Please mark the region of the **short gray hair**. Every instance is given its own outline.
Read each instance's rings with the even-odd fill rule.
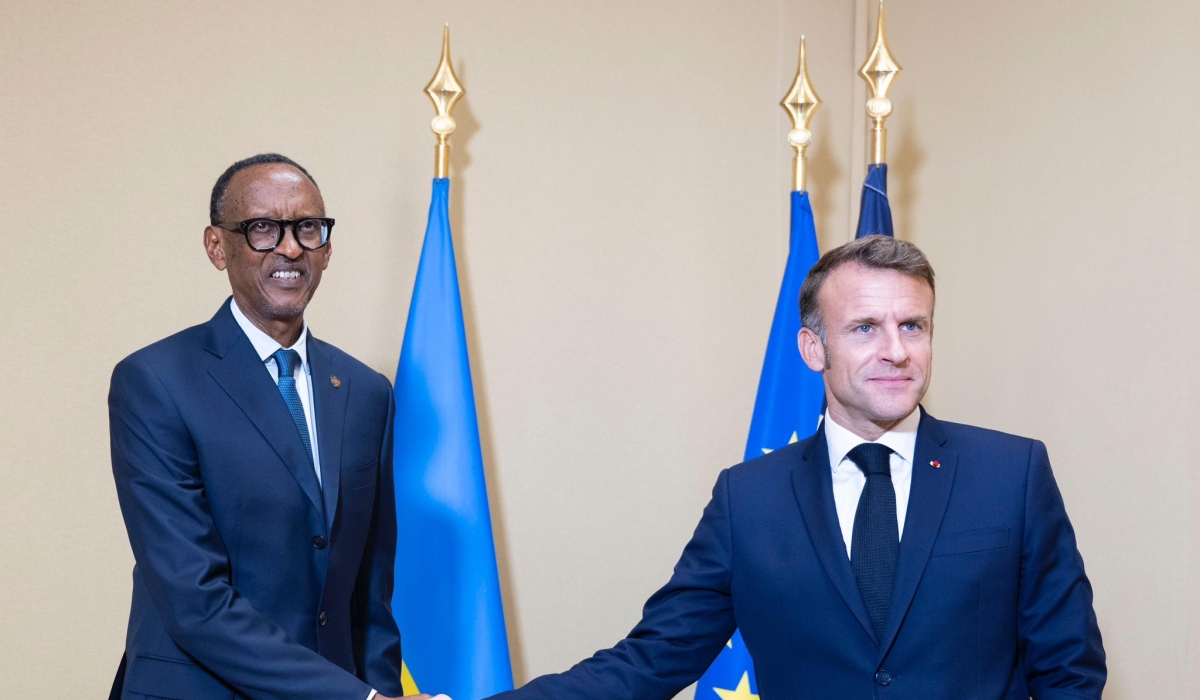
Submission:
[[[843,265],[853,263],[871,269],[892,270],[911,277],[925,281],[936,296],[934,270],[921,250],[913,244],[887,236],[873,235],[852,241],[827,252],[811,268],[801,287],[799,303],[802,325],[816,333],[824,345],[826,341],[826,330],[819,306],[819,292],[824,282],[834,270]]]

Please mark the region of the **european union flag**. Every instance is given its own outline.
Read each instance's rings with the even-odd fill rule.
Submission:
[[[770,332],[745,454],[747,461],[812,434],[818,425],[824,398],[823,377],[803,364],[797,347],[797,337],[801,327],[798,306],[800,288],[809,270],[819,258],[814,221],[807,191],[793,191],[791,197],[791,229],[789,254]],[[695,700],[749,700],[757,697],[757,686],[751,658],[739,630],[697,684]]]
[[[860,217],[856,233],[856,239],[872,235],[894,236],[891,212],[887,192],[887,164],[871,164],[864,182],[860,205]]]
[[[474,700],[512,689],[512,678],[476,412],[448,210],[449,179],[434,178],[432,201],[395,381],[394,463],[398,533],[393,609],[402,635],[406,692],[446,693],[456,700]]]

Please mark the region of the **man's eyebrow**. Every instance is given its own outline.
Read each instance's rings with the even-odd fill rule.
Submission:
[[[867,317],[861,317],[850,320],[844,327],[848,329],[857,327],[863,325],[869,325],[874,326],[879,325],[879,319],[869,316]]]
[[[874,326],[878,326],[881,322],[875,317],[869,316],[852,319],[843,328],[852,329],[863,325]],[[929,319],[926,315],[916,315],[904,319],[899,322],[899,325],[913,324],[924,325],[928,325]]]

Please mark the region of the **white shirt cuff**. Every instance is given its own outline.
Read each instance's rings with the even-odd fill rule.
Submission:
[[[365,699],[366,700],[374,700],[374,699],[378,693],[376,690],[372,689],[368,695]]]

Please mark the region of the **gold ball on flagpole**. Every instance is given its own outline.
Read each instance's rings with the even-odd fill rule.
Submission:
[[[873,97],[867,101],[866,108],[869,115],[873,118],[885,117],[891,114],[893,107],[889,99],[882,97]]]
[[[431,121],[431,130],[436,134],[440,136],[446,136],[452,133],[456,128],[456,123],[454,119],[447,115],[437,115]]]
[[[787,138],[790,145],[797,148],[803,147],[811,144],[813,134],[808,128],[797,128],[790,131]]]

